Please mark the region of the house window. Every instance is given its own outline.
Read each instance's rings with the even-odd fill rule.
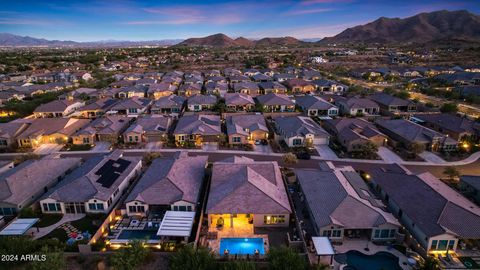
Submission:
[[[139,141],[139,137],[137,136],[135,136],[135,142],[138,142]]]
[[[332,230],[332,237],[336,237],[337,238],[341,237],[341,230]]]
[[[438,243],[437,250],[445,250],[447,249],[448,241],[449,240],[440,240]]]
[[[281,224],[285,223],[285,215],[265,215],[264,218],[264,224],[271,225],[277,224]]]
[[[43,204],[43,211],[48,211],[48,204],[44,203]]]
[[[450,240],[448,244],[448,248],[449,250],[453,250],[454,249],[455,241],[456,240]]]
[[[3,139],[1,139],[0,142],[0,146],[7,146],[7,141]]]
[[[96,210],[96,204],[94,203],[90,203],[88,204],[89,206],[89,210]]]
[[[301,146],[302,144],[302,139],[300,139],[296,138],[298,139],[293,139],[293,146]]]
[[[61,210],[60,204],[58,203],[48,203],[48,211],[52,212],[56,212]]]
[[[135,108],[129,108],[128,111],[130,114],[136,114],[137,113],[137,109]]]
[[[187,206],[187,211],[192,211],[192,207],[191,206]]]
[[[104,204],[102,203],[97,203],[97,210],[104,210]]]
[[[182,141],[181,142],[185,141],[185,136],[184,135],[180,135],[179,137],[178,135],[178,141]]]
[[[195,111],[199,111],[200,110],[200,106],[198,105],[194,105],[194,109]]]
[[[436,250],[436,249],[438,242],[437,240],[432,240],[431,246],[430,249],[435,250]]]
[[[90,138],[86,137],[83,138],[83,143],[85,144],[89,144],[90,142]]]
[[[240,143],[241,141],[241,137],[233,137],[232,140],[234,143]]]
[[[186,211],[186,206],[179,206],[179,211]]]
[[[143,206],[129,206],[129,211],[135,213],[144,213],[145,211],[145,207]]]

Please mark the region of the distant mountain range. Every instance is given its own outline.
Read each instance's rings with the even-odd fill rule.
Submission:
[[[0,33],[0,47],[28,47],[43,46],[98,47],[120,47],[150,45],[165,46],[169,45],[188,46],[231,47],[246,47],[293,46],[316,43],[321,45],[325,44],[360,43],[370,44],[374,43],[385,44],[393,43],[397,44],[414,43],[422,44],[440,42],[480,42],[480,17],[465,10],[455,11],[442,10],[428,13],[421,13],[414,16],[402,19],[398,18],[388,18],[382,17],[367,24],[349,28],[337,35],[319,40],[313,39],[298,40],[292,37],[284,37],[264,38],[256,40],[241,37],[234,39],[222,33],[200,38],[158,40],[146,41],[119,41],[113,40],[90,42],[82,42],[40,39],[26,36],[20,36],[7,33]]]
[[[429,43],[439,41],[463,41],[467,42],[476,41],[480,41],[480,16],[476,15],[464,10],[456,11],[449,11],[443,10],[429,13],[421,13],[414,16],[403,19],[382,17],[368,24],[353,27],[345,30],[336,36],[322,39],[319,42],[324,44],[329,43],[383,43]]]
[[[286,37],[264,38],[257,40],[252,40],[242,37],[234,39],[229,37],[224,34],[220,33],[200,38],[190,38],[185,40],[176,46],[199,46],[222,47],[240,47],[263,46],[284,46],[299,45],[304,43],[304,42],[292,37]]]
[[[107,40],[102,41],[86,42],[65,41],[59,40],[50,40],[25,36],[21,36],[8,33],[0,33],[0,47],[70,47],[116,47],[139,46],[146,46],[150,45],[165,46],[178,44],[180,42],[184,40],[180,39],[168,39],[162,40],[140,41]]]

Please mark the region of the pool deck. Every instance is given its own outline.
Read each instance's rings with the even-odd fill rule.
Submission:
[[[373,255],[379,252],[387,252],[393,254],[399,258],[399,266],[404,270],[413,270],[413,268],[407,264],[407,257],[395,249],[387,249],[387,246],[382,246],[376,245],[371,242],[367,240],[345,240],[342,245],[333,245],[336,254],[340,254],[345,253],[352,250],[356,250],[361,252],[367,255]],[[309,258],[311,262],[317,262],[317,256],[309,251]],[[321,259],[321,263],[328,264],[330,263],[330,257],[324,256]],[[333,259],[334,270],[339,270],[341,265]],[[369,251],[364,251],[367,246],[367,242],[368,244]]]

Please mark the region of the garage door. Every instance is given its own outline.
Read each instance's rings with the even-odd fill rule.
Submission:
[[[315,145],[324,145],[328,144],[328,138],[314,138],[313,143]]]

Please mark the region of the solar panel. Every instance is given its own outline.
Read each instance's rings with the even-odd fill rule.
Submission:
[[[109,188],[128,167],[131,163],[130,161],[123,159],[119,158],[119,159],[115,161],[113,160],[108,160],[95,174],[100,176],[100,178],[96,181],[106,188]]]

